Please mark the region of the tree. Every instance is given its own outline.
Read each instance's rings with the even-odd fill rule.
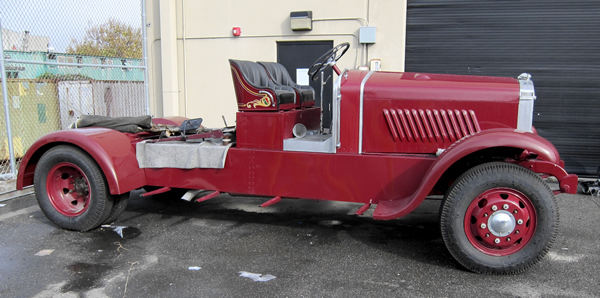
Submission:
[[[87,29],[86,34],[82,41],[77,41],[74,37],[67,49],[67,53],[72,54],[78,54],[85,55],[142,59],[142,37],[141,28],[135,28],[120,21],[111,18],[105,23],[98,25],[92,25]]]

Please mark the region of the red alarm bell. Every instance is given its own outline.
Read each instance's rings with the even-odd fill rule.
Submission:
[[[233,27],[232,32],[233,36],[236,36],[237,37],[241,35],[241,28],[239,27]]]

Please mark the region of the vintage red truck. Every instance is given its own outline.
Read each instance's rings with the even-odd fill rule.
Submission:
[[[467,269],[485,274],[508,274],[522,272],[541,260],[550,248],[558,234],[559,216],[554,194],[577,192],[577,176],[567,173],[555,147],[537,134],[532,124],[535,88],[528,74],[513,78],[355,70],[340,71],[335,64],[350,46],[346,43],[333,48],[313,64],[308,73],[315,79],[326,69],[333,68],[337,74],[334,89],[332,124],[328,131],[321,128],[321,110],[314,106],[314,91],[287,81],[286,73],[278,73],[277,64],[229,60],[239,109],[235,127],[208,129],[200,126],[200,120],[177,117],[156,119],[143,131],[124,132],[104,127],[77,128],[50,133],[34,143],[23,158],[18,172],[17,189],[34,184],[38,202],[45,215],[57,226],[71,230],[86,231],[115,220],[125,208],[130,191],[146,187],[150,195],[176,189],[209,191],[195,201],[211,199],[223,193],[265,196],[264,208],[286,198],[344,201],[363,204],[356,212],[361,215],[374,204],[373,219],[392,220],[409,214],[429,196],[443,195],[440,211],[441,235],[450,253]],[[558,190],[552,191],[544,179],[553,176],[558,182]],[[143,120],[132,118],[134,127],[143,127]]]

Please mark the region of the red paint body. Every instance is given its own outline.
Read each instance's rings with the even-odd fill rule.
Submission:
[[[271,197],[275,196],[365,203],[391,199],[400,196],[405,197],[411,194],[420,183],[423,176],[435,159],[427,156],[356,155],[295,152],[230,148],[224,169],[145,169],[148,185],[158,186],[165,185],[178,188],[205,189],[242,194],[251,194]]]
[[[283,112],[268,113],[246,112],[238,112],[236,116],[237,120],[237,148],[244,148],[283,150],[283,140],[289,138],[293,137],[292,128],[297,123],[302,123],[310,130],[319,130],[320,108],[307,108],[305,109],[299,109]]]
[[[450,181],[460,174],[452,172],[452,166],[492,148],[513,148],[519,152],[528,152],[519,159],[507,153],[505,161],[519,163],[541,173],[554,174],[561,182],[561,191],[574,193],[577,180],[565,172],[555,147],[537,134],[516,130],[519,99],[519,82],[514,79],[410,73],[371,73],[351,70],[342,73],[339,86],[341,94],[339,128],[340,145],[334,153],[284,151],[283,140],[293,137],[292,129],[295,124],[302,123],[310,130],[319,128],[320,108],[264,111],[273,108],[264,106],[262,111],[250,110],[247,105],[237,115],[237,146],[229,149],[224,169],[139,169],[135,155],[135,143],[152,136],[147,133],[132,135],[101,128],[68,130],[51,133],[38,140],[28,151],[20,165],[17,189],[32,184],[35,165],[42,153],[54,145],[70,143],[88,152],[98,163],[106,176],[111,194],[120,194],[145,186],[163,186],[275,197],[316,199],[378,204],[374,212],[375,219],[393,219],[407,214],[416,208],[428,194],[443,191],[438,182],[445,177]],[[233,67],[234,81],[237,72]]]
[[[477,130],[476,126],[469,129],[468,123],[463,122],[463,110],[469,114],[468,118],[476,117],[479,130],[495,128],[516,128],[519,99],[519,85],[516,79],[505,78],[462,76],[433,74],[375,72],[368,80],[364,87],[364,117],[363,152],[416,153],[434,153],[439,149],[445,149],[457,140]],[[361,71],[347,71],[348,76],[343,76],[341,81],[342,95],[342,150],[348,152],[356,152],[358,145],[359,104],[360,84],[367,72]],[[405,138],[394,141],[390,128],[384,116],[384,110],[411,114],[405,117],[408,129],[404,131]],[[440,126],[447,132],[443,137],[440,131]],[[397,117],[396,123],[402,124],[402,117]],[[415,118],[427,120],[417,122]]]

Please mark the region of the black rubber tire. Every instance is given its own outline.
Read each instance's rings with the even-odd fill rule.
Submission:
[[[125,210],[128,204],[129,198],[130,198],[130,194],[129,192],[127,193],[113,196],[113,206],[110,212],[108,218],[102,223],[105,224],[110,224],[114,222]]]
[[[77,147],[66,145],[61,145],[53,148],[44,153],[37,164],[34,175],[34,187],[38,203],[42,211],[52,223],[60,227],[66,229],[84,232],[95,228],[102,224],[108,217],[113,206],[113,198],[109,193],[106,180],[100,168],[93,159],[93,158],[81,149]],[[89,187],[89,200],[86,208],[81,214],[74,216],[67,216],[58,211],[51,201],[51,189],[47,188],[48,175],[52,168],[62,163],[66,163],[77,166],[82,172]]]
[[[559,220],[558,207],[551,189],[536,173],[517,165],[503,162],[493,162],[477,166],[469,170],[456,180],[444,197],[440,210],[440,227],[443,240],[447,248],[452,255],[462,266],[476,273],[500,275],[505,274],[516,274],[526,270],[540,261],[550,249],[558,234]],[[518,250],[507,255],[495,256],[485,253],[478,249],[469,241],[465,224],[465,216],[470,205],[481,194],[489,190],[499,188],[515,190],[524,195],[533,206],[537,220],[529,240]]]

